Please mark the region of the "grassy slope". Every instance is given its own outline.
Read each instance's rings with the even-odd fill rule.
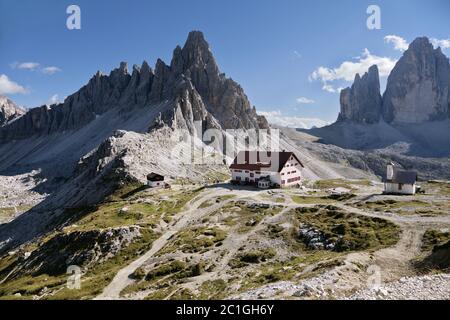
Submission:
[[[36,295],[42,294],[46,290],[53,291],[54,295],[44,296],[44,298],[57,299],[87,299],[98,295],[112,279],[119,269],[150,248],[152,242],[158,235],[151,230],[162,218],[167,220],[180,211],[185,204],[199,193],[201,189],[184,192],[162,190],[160,194],[147,196],[154,202],[148,203],[134,202],[145,189],[140,185],[126,185],[119,189],[103,203],[94,208],[81,208],[77,210],[71,210],[72,223],[61,232],[70,233],[76,231],[85,231],[135,225],[141,226],[142,237],[131,244],[114,257],[85,271],[82,277],[82,290],[70,290],[66,288],[67,274],[57,276],[39,275],[28,275],[14,280],[8,281],[0,285],[0,298],[5,299],[29,299]],[[19,253],[14,256],[5,256],[0,259],[0,279],[4,279],[17,262]],[[35,244],[22,248],[21,252],[31,252],[39,246]],[[38,241],[42,244],[53,237],[56,233],[44,236]],[[161,200],[161,194],[171,197],[166,200]]]

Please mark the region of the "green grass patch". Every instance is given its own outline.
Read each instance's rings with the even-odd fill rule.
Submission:
[[[132,277],[139,281],[126,287],[120,294],[123,296],[150,289],[172,286],[180,283],[184,281],[184,279],[199,276],[205,272],[205,266],[203,261],[188,265],[184,261],[175,260],[167,263],[155,265],[151,270],[145,271],[145,268],[139,268],[133,273]]]
[[[226,298],[227,296],[227,291],[226,291],[228,286],[226,281],[222,279],[219,279],[215,280],[210,280],[203,282],[199,289],[199,293],[197,297],[197,299],[202,300],[221,300]]]
[[[23,213],[31,209],[33,207],[31,206],[18,206],[16,207],[8,207],[0,208],[0,224],[5,223],[7,223],[14,219],[16,214],[18,215]]]
[[[390,212],[395,213],[399,215],[421,215],[423,216],[438,215],[441,213],[432,209],[433,204],[420,200],[416,200],[407,201],[391,199],[386,199],[382,200],[361,202],[356,203],[356,207],[362,209],[366,208],[372,210],[376,212]]]
[[[332,203],[335,201],[326,197],[310,196],[300,196],[294,195],[296,196],[292,196],[292,199],[295,203],[300,204],[327,204]]]
[[[276,253],[274,249],[270,248],[260,250],[254,250],[238,254],[237,257],[230,260],[229,264],[231,268],[240,268],[245,267],[251,264],[257,264],[265,262],[275,257]]]
[[[169,286],[171,287],[165,287],[159,288],[145,297],[144,300],[163,300],[165,299],[170,295],[178,289],[174,286]]]
[[[136,196],[136,186],[134,189],[127,185],[124,189],[120,189],[107,201],[95,207],[91,208],[71,209],[69,213],[73,216],[72,220],[74,224],[66,229],[71,231],[78,230],[82,231],[111,228],[123,226],[135,225],[155,227],[163,220],[167,223],[171,221],[173,216],[181,212],[185,205],[201,192],[203,188],[187,191],[180,192],[168,191],[167,199],[162,200],[159,194],[151,195],[141,195],[145,198],[140,201],[136,201],[122,200],[123,197],[132,193]],[[113,202],[111,199],[117,199]]]
[[[318,189],[326,189],[345,188],[351,190],[355,190],[355,188],[362,187],[367,187],[372,185],[370,181],[368,180],[352,180],[336,179],[333,179],[329,180],[319,180],[314,182],[313,187],[313,188]]]
[[[51,294],[44,296],[43,299],[69,300],[90,299],[101,293],[106,286],[108,285],[115,275],[122,267],[138,257],[142,253],[150,249],[152,243],[158,236],[149,230],[141,230],[141,238],[132,243],[115,256],[86,270],[81,277],[81,289],[70,289],[66,286],[68,275],[50,276],[43,274],[36,276],[24,276],[4,283],[0,285],[0,296],[7,297],[11,297],[18,293],[22,295],[21,299],[32,299],[34,295],[39,295],[46,287]]]
[[[216,199],[211,199],[203,202],[199,207],[201,209],[207,208],[219,203],[230,200],[236,197],[236,195],[223,195],[225,196],[221,196],[214,198]]]
[[[447,230],[445,231],[431,229],[426,231],[422,239],[422,251],[428,252],[432,250],[436,246],[440,246],[449,241],[450,241],[450,231]]]
[[[232,226],[236,228],[238,233],[244,233],[249,231],[256,226],[267,216],[272,216],[278,214],[281,210],[282,206],[275,206],[257,205],[248,203],[244,201],[238,201],[236,202],[232,202],[224,206],[224,207],[219,211],[229,215],[222,221],[228,226]]]
[[[448,182],[432,181],[430,181],[426,183],[422,183],[422,188],[425,189],[426,193],[429,194],[438,194],[446,196],[450,196],[450,183]]]
[[[299,256],[294,257],[286,261],[277,261],[269,262],[256,269],[252,269],[242,277],[239,290],[241,292],[260,287],[260,286],[281,281],[297,281],[306,277],[314,276],[325,270],[342,264],[342,260],[343,254],[329,251],[315,251],[313,252],[305,252]],[[312,265],[317,265],[307,274],[302,274],[306,268]]]
[[[179,288],[181,289],[177,289],[169,298],[169,300],[181,301],[186,300],[196,300],[197,297],[188,289],[184,288]]]
[[[159,255],[176,252],[178,250],[179,250],[185,253],[202,253],[208,251],[212,247],[219,244],[227,237],[227,233],[223,230],[218,228],[196,227],[181,231],[175,235],[173,239],[162,249]]]
[[[400,228],[396,225],[386,220],[378,218],[367,217],[349,213],[332,206],[318,206],[314,208],[299,208],[295,209],[295,215],[299,223],[313,228],[319,230],[326,239],[336,243],[334,251],[364,250],[371,249],[395,245],[399,239]]]

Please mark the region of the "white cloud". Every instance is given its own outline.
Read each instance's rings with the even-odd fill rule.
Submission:
[[[287,116],[282,114],[281,111],[271,111],[267,112],[257,112],[266,117],[269,123],[285,127],[296,128],[309,129],[313,127],[322,127],[328,125],[329,123],[323,120],[316,118],[303,118],[295,116]]]
[[[450,47],[450,37],[447,39],[441,39],[431,38],[430,40],[434,47],[441,47],[443,49],[449,49]]]
[[[42,71],[44,74],[48,74],[51,75],[56,73],[62,71],[61,69],[55,66],[48,66],[50,67],[46,67],[42,69]]]
[[[391,43],[394,45],[394,49],[402,52],[408,49],[409,45],[407,41],[403,38],[399,36],[393,35],[389,35],[384,38],[384,39],[386,43]],[[444,39],[430,38],[430,42],[432,43],[435,48],[440,47],[443,49],[449,49],[450,47],[450,37],[446,39]]]
[[[389,36],[385,36],[384,39],[386,43],[391,43],[394,45],[394,49],[402,52],[407,50],[409,45],[407,41],[403,38],[399,36],[393,35],[387,35]]]
[[[341,93],[339,92],[345,88],[341,87],[336,88],[332,85],[328,84],[325,83],[322,88],[322,90],[326,91],[330,93]]]
[[[309,80],[312,81],[318,80],[322,81],[323,85],[322,90],[334,93],[339,92],[343,88],[335,88],[330,82],[341,80],[349,82],[353,81],[357,73],[361,75],[367,72],[372,65],[377,65],[379,70],[380,77],[384,77],[388,76],[395,65],[397,61],[388,57],[383,57],[372,54],[367,48],[363,50],[362,56],[354,58],[355,61],[344,61],[338,68],[331,68],[320,66],[309,76]]]
[[[19,69],[23,70],[34,71],[38,70],[44,74],[51,75],[62,71],[61,69],[55,66],[52,66],[42,67],[40,63],[34,62],[15,62],[9,65],[12,67],[10,68],[15,69]]]
[[[302,104],[313,104],[316,102],[313,100],[305,97],[301,97],[296,99],[297,103]]]
[[[22,86],[11,80],[4,74],[0,74],[0,94],[18,94],[18,93],[22,94],[26,94],[28,91]]]
[[[354,80],[356,74],[358,73],[362,75],[373,65],[377,65],[381,77],[388,76],[395,65],[396,61],[388,57],[382,57],[371,54],[367,47],[363,52],[361,57],[358,57],[358,61],[345,61],[337,68],[332,68],[320,67],[311,74],[310,79],[315,80],[329,81],[342,80],[348,81],[350,82]]]
[[[16,69],[28,70],[33,71],[39,68],[40,64],[35,62],[26,62],[18,63],[20,62],[16,62],[10,65],[14,69],[18,68]]]
[[[48,105],[52,105],[55,104],[60,103],[59,95],[57,94],[56,94],[51,97],[50,98],[47,103]]]

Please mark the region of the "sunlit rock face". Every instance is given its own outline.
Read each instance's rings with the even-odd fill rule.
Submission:
[[[25,110],[19,107],[12,101],[6,97],[2,95],[0,95],[0,127],[5,125],[10,122],[25,114]]]
[[[347,88],[341,91],[340,101],[341,105],[341,111],[339,117],[339,121],[351,121],[359,123],[375,123],[380,120],[382,104],[382,98],[380,92],[380,84],[378,67],[374,64],[361,78],[358,73],[351,88]]]
[[[163,103],[168,106],[153,123],[149,123],[149,129],[163,125],[192,130],[195,121],[203,120],[205,128],[240,129],[269,129],[268,121],[262,116],[257,115],[256,110],[250,103],[241,86],[220,72],[209,46],[201,32],[193,31],[189,35],[183,48],[176,46],[170,65],[166,65],[162,60],[158,59],[153,71],[145,60],[141,66],[134,66],[130,75],[127,64],[123,62],[108,75],[97,72],[84,87],[65,99],[63,103],[31,109],[21,118],[0,130],[0,141],[7,141],[79,129],[93,121],[99,116],[112,110],[124,114],[132,112],[140,108],[146,108],[150,111],[157,106]]]
[[[386,91],[383,97],[383,117],[387,122],[400,123],[418,123],[435,120],[442,120],[448,118],[450,114],[450,66],[448,58],[443,54],[440,48],[434,49],[428,38],[422,37],[415,40],[410,44],[409,48],[398,62],[392,71],[388,79]]]

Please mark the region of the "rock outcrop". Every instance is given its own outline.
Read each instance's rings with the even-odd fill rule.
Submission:
[[[168,106],[153,123],[149,123],[150,129],[164,125],[189,129],[192,134],[193,121],[201,120],[205,122],[204,127],[220,127],[224,129],[267,129],[269,126],[265,118],[257,115],[255,108],[251,106],[249,100],[240,86],[220,72],[208,44],[200,31],[193,31],[189,35],[184,47],[176,47],[170,67],[158,59],[154,72],[145,61],[141,67],[134,66],[130,76],[126,63],[122,62],[119,67],[106,76],[97,72],[87,85],[69,97],[61,104],[32,109],[20,119],[0,129],[0,141],[23,139],[37,135],[47,135],[52,133],[78,129],[86,125],[104,113],[116,110],[121,114],[131,112],[137,108],[152,108],[165,102]]]
[[[389,76],[386,91],[383,98],[383,117],[387,122],[404,123],[419,123],[432,120],[441,120],[447,118],[450,114],[450,66],[448,58],[443,54],[440,48],[434,49],[427,37],[421,37],[412,42]]]
[[[60,233],[51,238],[32,252],[28,258],[18,260],[13,271],[9,276],[9,279],[14,279],[24,275],[32,275],[36,276],[44,274],[56,276],[66,273],[69,266],[77,266],[81,268],[87,269],[92,265],[103,262],[117,255],[124,249],[141,237],[140,227],[136,226],[123,226],[125,227],[112,228],[104,230],[98,230],[76,231],[69,233]]]
[[[351,88],[347,88],[341,91],[340,101],[341,105],[341,110],[338,121],[343,121],[347,120],[359,123],[375,123],[379,121],[381,115],[382,99],[380,92],[380,85],[378,67],[374,64],[361,78],[359,74],[356,74],[354,82]]]
[[[0,127],[1,127],[18,118],[25,114],[25,110],[19,107],[12,101],[6,97],[2,95],[0,95]]]

